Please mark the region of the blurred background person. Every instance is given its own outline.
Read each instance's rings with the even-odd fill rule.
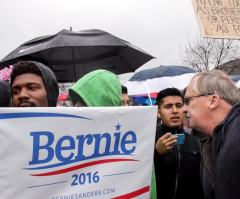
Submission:
[[[132,104],[131,101],[130,96],[129,98],[127,87],[126,87],[122,85],[121,86],[122,91],[121,100],[121,106],[128,106]]]

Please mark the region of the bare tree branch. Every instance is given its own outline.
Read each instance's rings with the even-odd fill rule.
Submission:
[[[198,37],[193,41],[189,40],[184,49],[182,53],[183,60],[183,64],[190,66],[199,72],[204,71],[208,71],[215,68],[216,69],[222,69],[222,65],[225,63],[238,57],[238,41],[223,39],[218,39],[206,38]]]

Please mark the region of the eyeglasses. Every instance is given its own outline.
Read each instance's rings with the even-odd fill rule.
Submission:
[[[195,98],[204,96],[213,95],[211,94],[200,94],[202,95],[198,95],[189,97],[184,97],[184,103],[185,105],[189,105],[193,98]]]

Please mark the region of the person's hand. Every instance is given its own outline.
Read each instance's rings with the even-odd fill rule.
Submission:
[[[177,136],[170,133],[167,133],[165,134],[158,139],[156,144],[155,147],[158,153],[161,155],[168,153],[172,149],[174,145],[177,141]]]

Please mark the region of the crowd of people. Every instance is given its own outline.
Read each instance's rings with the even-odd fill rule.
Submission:
[[[152,183],[150,192],[152,199],[229,199],[240,199],[240,172],[237,171],[240,167],[240,149],[239,145],[240,141],[240,91],[228,76],[223,71],[213,70],[208,72],[201,72],[196,74],[192,79],[184,92],[174,88],[168,88],[159,92],[156,100],[158,108],[158,118],[156,126],[155,146],[153,161]],[[56,107],[59,93],[58,85],[56,77],[52,71],[48,67],[41,63],[34,61],[22,61],[15,64],[12,71],[10,84],[4,81],[0,81],[0,107]],[[94,107],[125,106],[132,105],[131,100],[127,93],[127,88],[122,86],[117,76],[111,72],[106,70],[96,70],[87,74],[78,80],[69,90],[69,96],[73,106],[78,107]]]

